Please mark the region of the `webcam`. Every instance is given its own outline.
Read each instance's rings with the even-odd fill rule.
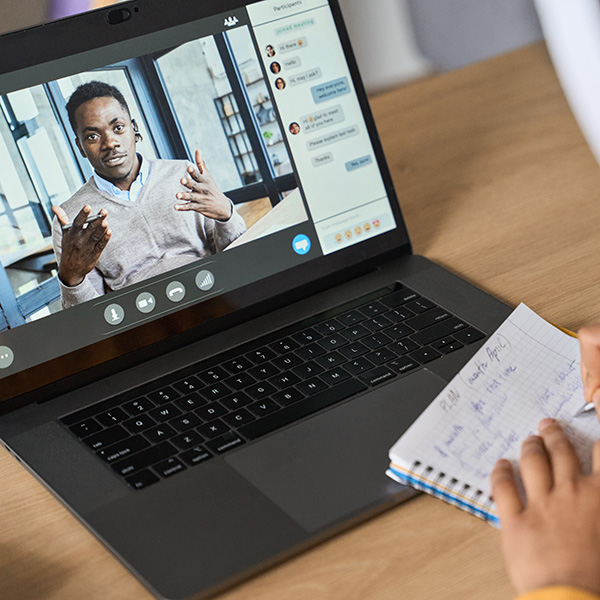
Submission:
[[[112,10],[107,14],[107,20],[109,24],[114,25],[120,24],[130,19],[132,15],[130,9],[118,9]]]

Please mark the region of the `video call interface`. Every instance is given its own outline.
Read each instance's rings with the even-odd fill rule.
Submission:
[[[394,229],[395,222],[327,0],[264,1],[232,13],[198,22],[192,35],[189,27],[159,39],[152,53],[100,62],[101,52],[85,66],[50,81],[8,91],[0,78],[0,310],[0,377],[6,376],[187,307]]]

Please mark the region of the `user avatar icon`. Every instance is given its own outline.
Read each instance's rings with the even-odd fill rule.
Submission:
[[[289,126],[289,130],[293,135],[297,135],[301,130],[300,125],[296,122],[292,122]]]
[[[266,51],[267,56],[270,58],[274,57],[276,53],[274,47],[271,45],[267,45],[265,49]]]
[[[284,79],[280,77],[275,80],[275,85],[278,90],[282,90],[285,89],[286,85],[286,83]]]
[[[271,72],[275,74],[278,74],[281,70],[281,65],[277,62],[275,61],[271,63],[270,68]]]

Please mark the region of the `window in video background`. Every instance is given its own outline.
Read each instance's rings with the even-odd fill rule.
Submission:
[[[149,56],[143,56],[32,88],[0,96],[0,159],[5,167],[0,172],[0,331],[46,316],[61,309],[56,262],[51,244],[52,205],[60,204],[72,196],[92,175],[90,166],[77,149],[66,111],[66,102],[79,84],[95,79],[115,85],[124,95],[144,137],[137,150],[148,158],[182,159],[193,160],[195,148],[199,148],[217,183],[232,200],[249,228],[298,186],[248,28],[240,28],[229,32],[215,35]]]

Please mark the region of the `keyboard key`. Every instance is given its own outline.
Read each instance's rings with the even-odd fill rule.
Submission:
[[[221,404],[217,402],[214,402],[207,405],[196,410],[195,414],[205,421],[210,421],[216,418],[218,418],[225,414],[229,411]]]
[[[223,434],[229,431],[230,427],[220,420],[216,418],[216,420],[210,422],[197,428],[198,433],[205,437],[210,438],[214,438]]]
[[[345,369],[355,376],[366,371],[370,370],[374,365],[370,361],[363,357],[362,357],[347,363],[344,365]]]
[[[277,390],[274,386],[267,382],[262,382],[264,383],[259,383],[252,386],[248,387],[245,391],[250,397],[256,400],[261,400],[269,396]]]
[[[438,350],[444,354],[448,354],[457,350],[464,347],[464,344],[461,343],[457,341],[455,341],[451,343],[443,346],[444,347],[439,348]]]
[[[399,339],[407,336],[412,333],[414,333],[414,329],[403,323],[404,324],[398,324],[391,327],[385,330],[385,333],[393,339]]]
[[[127,403],[123,405],[123,409],[131,416],[135,416],[141,413],[146,412],[155,407],[155,403],[148,399],[143,397],[133,401]]]
[[[121,409],[117,407],[108,411],[104,412],[100,414],[95,417],[97,421],[101,423],[105,427],[110,427],[125,420],[130,417]]]
[[[166,424],[162,424],[155,427],[149,429],[143,432],[143,436],[149,440],[152,443],[156,444],[175,435],[177,432],[173,428]]]
[[[147,487],[161,480],[158,476],[147,469],[143,469],[135,474],[126,478],[126,482],[132,487],[138,490]]]
[[[223,380],[230,376],[225,370],[220,367],[214,367],[214,368],[200,372],[197,376],[207,385],[211,385],[215,383]]]
[[[173,388],[174,388],[183,394],[187,394],[198,390],[202,387],[202,383],[195,377],[192,376],[180,381],[173,384]]]
[[[318,333],[314,328],[308,328],[298,333],[291,336],[296,341],[302,346],[314,342],[323,337],[322,334]]]
[[[94,419],[90,418],[70,427],[70,431],[80,438],[83,438],[87,436],[95,433],[102,430],[102,426]]]
[[[180,461],[172,457],[158,463],[152,466],[153,470],[158,473],[161,477],[166,478],[181,472],[185,470],[186,468]]]
[[[407,356],[403,356],[405,357],[400,357],[389,362],[387,366],[399,374],[403,374],[419,367],[420,363],[411,358]]]
[[[139,433],[157,424],[155,420],[147,414],[143,413],[136,417],[127,421],[123,422],[123,426],[127,429],[132,433]]]
[[[344,325],[347,326],[352,326],[357,324],[366,319],[365,315],[358,310],[355,309],[337,316],[336,319]]]
[[[276,353],[266,347],[254,350],[246,354],[246,357],[250,359],[253,363],[258,365],[268,361],[276,357]]]
[[[370,334],[372,332],[366,328],[362,325],[355,325],[355,326],[348,328],[342,332],[343,337],[345,337],[349,342],[355,341]]]
[[[173,404],[183,411],[183,412],[187,412],[193,409],[198,408],[203,405],[207,403],[207,400],[202,397],[197,393],[194,393],[181,398],[174,401]]]
[[[380,331],[392,325],[392,322],[384,316],[378,316],[378,317],[368,320],[364,322],[365,327],[369,329],[372,332]]]
[[[284,356],[281,356],[273,360],[273,365],[282,370],[287,370],[299,365],[305,362],[300,357],[293,353],[289,353]]]
[[[257,418],[247,410],[243,408],[234,412],[223,417],[223,420],[231,426],[234,427],[238,427],[245,424],[255,420]]]
[[[279,389],[284,389],[293,385],[300,381],[300,378],[295,374],[291,372],[286,372],[278,375],[274,377],[269,380],[270,383],[275,386]]]
[[[371,386],[378,385],[387,381],[395,377],[396,373],[388,367],[384,366],[380,366],[375,368],[360,376],[361,380]]]
[[[350,378],[350,374],[341,367],[337,367],[328,372],[321,375],[320,378],[328,384],[331,385],[335,385]]]
[[[360,306],[359,309],[364,315],[370,318],[383,313],[387,311],[387,307],[378,301],[374,301],[367,304]]]
[[[421,313],[429,310],[438,306],[434,302],[422,297],[414,301],[407,303],[405,307],[417,313]]]
[[[150,443],[146,439],[139,435],[138,436],[134,436],[101,450],[96,453],[98,457],[109,463],[111,463],[149,447]]]
[[[94,450],[98,450],[109,446],[129,437],[130,433],[120,425],[116,425],[109,428],[98,432],[87,437],[83,440],[88,446]]]
[[[419,362],[423,364],[427,363],[443,355],[436,350],[429,346],[410,352],[409,356]]]
[[[250,368],[255,365],[250,360],[242,357],[225,362],[222,364],[223,368],[224,368],[231,373],[234,374],[240,373]]]
[[[419,331],[411,335],[411,339],[422,345],[429,345],[434,341],[452,334],[454,334],[461,330],[466,328],[467,324],[455,317],[451,317],[422,331]],[[423,317],[429,313],[424,313]]]
[[[169,420],[169,424],[178,431],[183,432],[188,430],[199,425],[203,422],[201,418],[197,416],[193,413],[188,413],[181,416],[175,418],[170,421]],[[207,407],[203,407],[197,410],[203,410]]]
[[[353,359],[363,355],[369,352],[369,348],[360,342],[356,342],[349,345],[345,347],[340,349],[340,353],[344,356],[349,359]]]
[[[157,404],[169,402],[177,398],[181,397],[181,393],[168,386],[151,393],[147,394],[147,397]]]
[[[124,459],[115,462],[111,464],[112,468],[121,475],[128,475],[168,458],[176,453],[176,448],[166,441],[158,445],[150,447]]]
[[[272,413],[280,408],[275,402],[269,399],[266,399],[255,403],[248,406],[248,410],[258,417],[261,417],[268,414]]]
[[[326,369],[315,361],[312,361],[297,367],[293,370],[296,375],[301,379],[306,379],[317,375]]]
[[[452,336],[448,336],[432,343],[431,346],[435,349],[441,352],[445,353],[449,353],[456,349],[465,346],[459,342]],[[451,348],[450,350],[446,351],[446,348]],[[455,349],[451,347],[456,346]]]
[[[182,453],[178,457],[190,466],[194,466],[203,462],[207,460],[212,457],[212,454],[200,446],[197,446],[192,449]]]
[[[251,403],[253,400],[246,394],[242,392],[239,392],[223,398],[220,402],[228,409],[230,410],[235,410],[241,407]]]
[[[304,398],[305,394],[294,388],[290,388],[280,392],[275,393],[272,397],[277,403],[283,406],[287,406],[296,402]]]
[[[349,342],[341,334],[337,333],[324,338],[317,342],[320,346],[326,350],[334,350],[347,344]]]
[[[302,382],[296,386],[298,390],[307,395],[312,395],[322,391],[326,389],[329,386],[319,378],[315,377],[313,378]]]
[[[223,383],[216,383],[206,388],[205,388],[200,392],[203,397],[210,401],[218,400],[227,396],[233,391]]]
[[[226,381],[226,385],[231,388],[235,390],[240,390],[256,382],[256,379],[248,373],[245,372],[227,380]]]
[[[299,344],[290,338],[284,338],[284,339],[274,343],[270,344],[270,348],[279,354],[285,354],[299,347]]]
[[[281,370],[280,368],[271,363],[265,363],[267,364],[252,368],[249,372],[255,379],[260,380],[268,378],[280,372]]]
[[[459,341],[464,344],[469,344],[484,338],[486,335],[471,327],[467,327],[462,331],[455,333],[454,337]]]
[[[313,343],[306,346],[299,348],[294,352],[304,360],[311,360],[326,353],[326,350],[316,343]]]
[[[366,358],[376,365],[380,365],[384,363],[388,362],[396,358],[396,353],[391,350],[387,348],[383,348],[383,349],[372,352]]]
[[[355,379],[350,379],[338,385],[334,386],[264,417],[242,427],[239,432],[246,438],[252,440],[309,415],[319,410],[333,405],[366,389],[364,384]]]
[[[196,446],[204,440],[201,435],[195,431],[189,431],[174,437],[169,441],[173,444],[178,448],[182,450],[186,450]]]
[[[415,315],[415,313],[404,306],[400,308],[393,309],[385,313],[385,316],[392,321],[396,323],[401,322]]]
[[[342,364],[347,360],[341,353],[337,352],[330,352],[324,356],[317,358],[316,361],[319,365],[323,366],[326,369]]]
[[[421,296],[408,288],[404,287],[403,288],[388,295],[381,299],[382,303],[391,308],[395,308],[406,303],[415,300]]]
[[[324,336],[328,336],[339,331],[343,329],[344,327],[340,322],[333,318],[318,324],[313,327],[316,331]]]
[[[452,316],[449,312],[441,308],[438,307],[423,314],[408,319],[405,323],[407,325],[418,331],[447,319]]]
[[[169,404],[156,408],[158,409],[151,410],[148,414],[154,419],[159,422],[163,422],[168,420],[174,417],[181,415],[183,411],[179,408],[173,404]]]
[[[229,432],[206,443],[206,446],[212,451],[218,454],[221,454],[245,443],[245,440],[239,435],[233,432]]]
[[[411,351],[415,350],[420,347],[417,343],[410,339],[404,339],[397,342],[390,346],[390,349],[401,355],[403,355]]]
[[[391,343],[392,339],[383,332],[379,332],[362,340],[362,344],[363,343],[372,349],[377,349],[383,346],[386,346]]]

